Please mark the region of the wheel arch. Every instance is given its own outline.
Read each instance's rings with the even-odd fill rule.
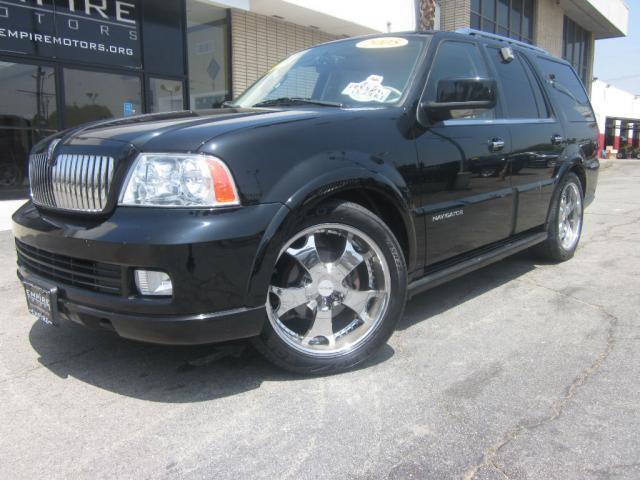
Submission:
[[[257,251],[247,289],[246,299],[247,305],[254,305],[264,300],[279,251],[280,247],[294,231],[295,227],[309,210],[323,203],[331,201],[349,201],[368,209],[381,218],[393,233],[401,246],[409,273],[417,263],[418,255],[416,228],[409,210],[408,202],[398,187],[384,177],[369,171],[366,175],[361,172],[334,172],[326,178],[319,178],[307,184],[291,196],[272,221],[264,234]]]
[[[573,162],[565,174],[572,173],[576,174],[580,181],[583,192],[583,196],[587,190],[587,177],[585,169],[581,159]]]
[[[581,156],[576,154],[572,159],[563,163],[556,176],[556,180],[554,189],[548,209],[545,226],[548,228],[552,212],[552,209],[555,204],[556,199],[567,175],[573,173],[578,177],[583,191],[583,195],[586,194],[587,180],[586,170],[584,164],[585,160]]]

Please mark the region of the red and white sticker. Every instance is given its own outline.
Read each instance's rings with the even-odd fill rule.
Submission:
[[[364,102],[376,102],[383,103],[396,100],[401,96],[401,92],[394,88],[382,85],[383,77],[379,75],[370,75],[367,79],[361,82],[350,82],[341,93],[347,95],[355,101]]]

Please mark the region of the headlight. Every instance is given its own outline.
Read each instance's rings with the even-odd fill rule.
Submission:
[[[128,174],[120,200],[120,205],[133,206],[190,207],[194,206],[207,207],[238,205],[239,199],[234,181],[228,168],[221,160],[213,156],[198,154],[141,154],[137,157]]]

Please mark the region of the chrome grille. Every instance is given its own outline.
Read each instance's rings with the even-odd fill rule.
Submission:
[[[102,212],[106,207],[113,176],[114,166],[114,158],[107,156],[64,154],[58,155],[54,166],[48,165],[47,153],[31,155],[30,159],[29,176],[33,200],[36,205],[52,208],[75,211],[92,212]]]

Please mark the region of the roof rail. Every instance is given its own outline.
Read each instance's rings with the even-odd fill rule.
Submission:
[[[548,51],[539,47],[520,41],[512,39],[511,38],[474,29],[468,28],[461,28],[454,31],[457,33],[476,36],[504,42],[526,48],[546,54],[551,55]]]

